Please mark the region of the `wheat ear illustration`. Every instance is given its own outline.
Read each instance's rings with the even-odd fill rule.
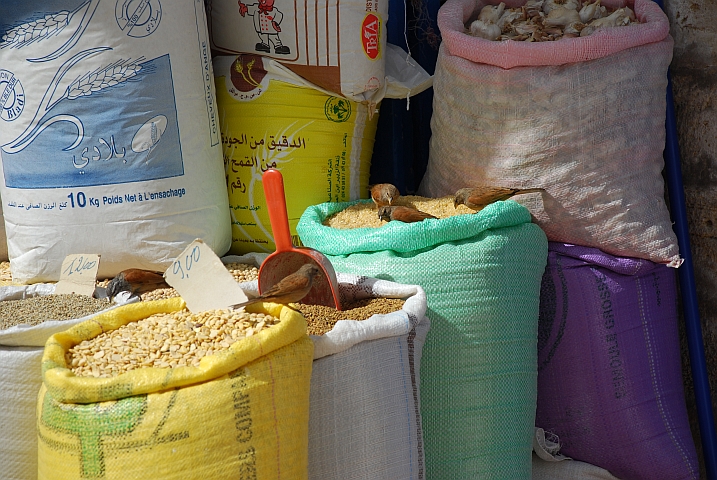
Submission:
[[[82,76],[68,86],[65,97],[71,100],[84,96],[88,96],[95,92],[114,86],[120,83],[124,82],[138,74],[142,67],[139,63],[121,60],[114,63],[98,69]]]
[[[247,70],[245,75],[244,69],[244,65],[241,61],[237,61],[235,65],[235,69],[244,79],[247,83],[255,87],[259,87],[260,85],[251,75],[251,69],[254,63],[254,59],[247,63]]]
[[[2,37],[0,43],[0,47],[4,48],[9,46],[18,47],[56,35],[64,29],[69,23],[71,16],[70,11],[61,11],[54,14],[49,14],[42,18],[19,25],[7,31]]]
[[[43,17],[14,27],[7,31],[0,39],[0,48],[4,48],[8,47],[19,48],[34,42],[39,41],[55,36],[68,26],[74,15],[85,8],[85,16],[89,13],[89,17],[91,17],[97,5],[98,0],[95,0],[95,5],[91,10],[86,8],[93,2],[88,1],[83,3],[72,11],[63,10],[52,14],[48,14]],[[86,24],[81,29],[83,32]],[[76,32],[75,36],[80,32]]]

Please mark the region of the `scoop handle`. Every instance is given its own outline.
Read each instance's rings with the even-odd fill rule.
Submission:
[[[281,172],[276,169],[269,169],[262,175],[262,181],[272,230],[276,247],[276,251],[290,251],[293,247],[290,234],[284,189],[283,178]]]

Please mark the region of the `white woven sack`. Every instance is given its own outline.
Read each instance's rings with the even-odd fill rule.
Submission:
[[[8,261],[8,251],[6,234],[5,225],[4,219],[2,211],[2,200],[0,196],[0,261]]]
[[[37,395],[42,383],[41,364],[45,343],[49,337],[83,321],[88,320],[92,315],[80,318],[62,321],[50,320],[35,326],[17,325],[0,331],[0,411],[0,462],[3,480],[33,480],[37,478],[37,452],[36,411]],[[21,300],[29,297],[52,294],[55,288],[55,284],[35,284],[27,286],[12,286],[0,287],[0,301]],[[107,308],[116,308],[116,304]]]
[[[591,464],[575,460],[568,459],[564,461],[556,462],[552,462],[546,461],[534,454],[532,462],[532,480],[620,480],[608,471],[604,469]]]
[[[600,467],[587,463],[575,460],[560,454],[560,442],[556,435],[547,434],[542,428],[535,428],[535,435],[533,439],[532,474],[532,480],[619,480],[608,471]]]
[[[594,247],[615,255],[647,259],[675,266],[682,264],[665,199],[663,177],[667,72],[672,56],[673,40],[668,34],[666,17],[653,1],[635,0],[634,7],[642,26],[607,29],[601,32],[603,43],[619,49],[622,34],[633,32],[632,46],[607,55],[594,51],[590,60],[538,65],[531,64],[529,51],[517,57],[522,66],[508,68],[467,59],[468,54],[444,42],[440,48],[434,78],[432,133],[427,170],[419,189],[421,195],[435,197],[454,194],[459,187],[486,185],[522,188],[543,186],[547,193],[516,196],[514,200],[526,206],[550,240]],[[448,0],[439,13],[439,27],[450,40],[462,35],[447,28],[459,29],[479,5],[472,0]],[[523,46],[538,55],[545,50],[562,48],[565,58],[591,39],[587,37],[568,41],[539,43]],[[664,36],[656,42],[653,34],[658,25]],[[474,58],[483,55],[480,49],[472,48]],[[479,42],[497,43],[475,38],[476,48]]]
[[[221,258],[222,264],[235,263],[240,263],[254,266],[259,268],[264,260],[268,257],[268,254],[254,252],[250,252],[243,255],[227,255]],[[241,284],[243,288],[247,288],[253,295],[258,295],[258,284],[255,282],[246,282]]]
[[[202,238],[219,256],[227,252],[232,239],[205,11],[203,0],[123,2],[78,1],[64,9],[58,3],[39,0],[12,0],[0,3],[0,90],[6,94],[0,102],[0,183],[13,279],[24,284],[59,280],[62,260],[70,253],[101,254],[98,278],[110,278],[129,266],[163,271],[195,238]]]
[[[313,480],[402,480],[425,478],[423,443],[420,409],[420,360],[430,321],[426,316],[426,295],[421,287],[353,275],[337,273],[342,302],[348,302],[365,298],[404,298],[406,302],[401,310],[384,315],[377,314],[365,320],[339,320],[332,330],[320,336],[311,336],[315,346],[311,385],[309,433],[309,478]],[[241,284],[250,293],[254,294],[252,285]]]

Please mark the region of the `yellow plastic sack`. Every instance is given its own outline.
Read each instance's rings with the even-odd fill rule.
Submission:
[[[299,313],[276,304],[262,304],[250,309],[280,317],[280,323],[232,345],[229,349],[202,359],[199,367],[159,368],[138,369],[110,378],[77,377],[67,368],[64,355],[69,348],[100,333],[157,313],[175,311],[184,307],[184,301],[180,298],[127,305],[97,316],[48,339],[43,358],[43,383],[38,396],[38,480],[117,479],[126,480],[203,479],[306,479],[308,470],[308,414],[313,345],[306,333],[306,321]]]
[[[369,118],[368,106],[314,88],[274,60],[254,55],[215,56],[214,71],[232,225],[232,239],[231,254],[254,252],[272,253],[275,247],[262,184],[262,174],[269,168],[279,169],[283,176],[290,230],[296,244],[298,239],[295,228],[299,218],[308,206],[329,201],[338,202],[368,198],[368,180],[378,117],[377,111]]]

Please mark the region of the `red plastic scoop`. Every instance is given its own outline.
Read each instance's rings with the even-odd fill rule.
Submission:
[[[314,277],[312,290],[301,301],[301,303],[328,306],[341,310],[338,284],[335,272],[331,263],[322,253],[307,247],[295,247],[291,241],[282,175],[279,170],[269,169],[263,174],[262,179],[270,221],[276,245],[276,251],[268,256],[260,266],[258,278],[259,293],[262,294],[285,277],[295,272],[304,264],[313,263],[319,267],[320,273]]]

